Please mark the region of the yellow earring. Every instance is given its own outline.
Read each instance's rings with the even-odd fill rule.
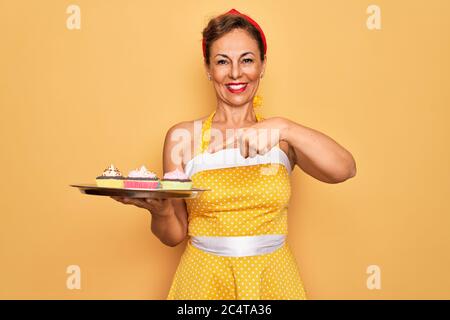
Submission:
[[[263,100],[261,96],[259,95],[255,95],[254,99],[253,100],[253,106],[254,108],[258,108],[262,106],[262,100]]]

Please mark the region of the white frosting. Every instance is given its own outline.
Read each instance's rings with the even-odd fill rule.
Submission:
[[[106,168],[102,174],[102,176],[113,177],[121,177],[122,175],[118,168],[116,168],[112,163],[107,169]]]

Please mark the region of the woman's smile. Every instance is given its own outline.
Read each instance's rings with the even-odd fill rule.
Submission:
[[[232,93],[237,94],[244,92],[246,90],[248,83],[230,83],[225,85],[228,90]]]

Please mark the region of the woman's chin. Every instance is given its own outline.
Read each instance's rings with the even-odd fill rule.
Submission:
[[[241,106],[248,102],[250,98],[248,97],[243,97],[245,96],[239,97],[234,96],[230,97],[227,97],[227,101],[232,105],[235,106]]]

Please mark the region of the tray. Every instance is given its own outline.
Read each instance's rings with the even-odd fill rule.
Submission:
[[[199,196],[205,191],[209,191],[211,189],[203,189],[195,188],[183,190],[167,189],[154,189],[150,190],[146,189],[129,189],[115,188],[99,187],[94,184],[74,184],[69,186],[79,189],[81,193],[90,195],[105,196],[118,196],[132,198],[145,198],[162,199],[173,198],[190,199],[195,198]]]

